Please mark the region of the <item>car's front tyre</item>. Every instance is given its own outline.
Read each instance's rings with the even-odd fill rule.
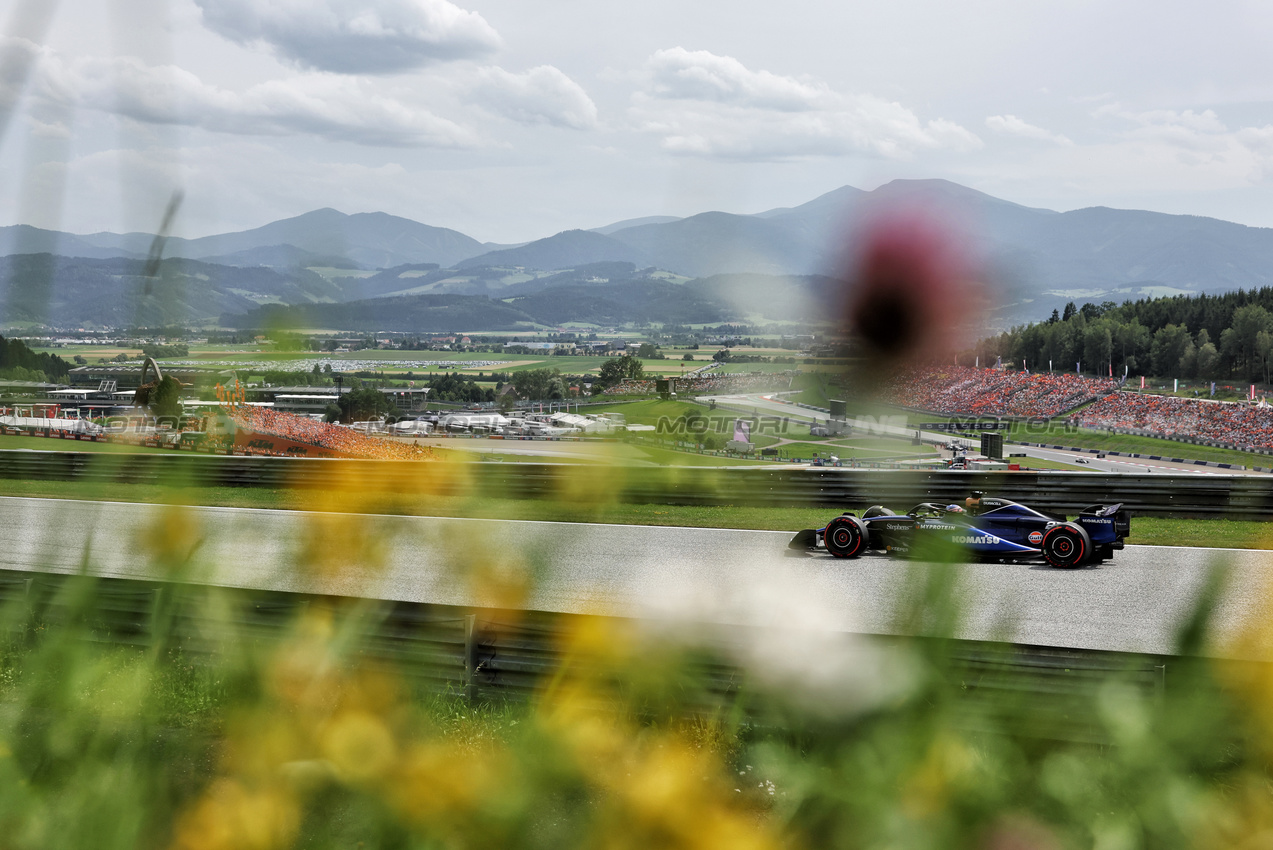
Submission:
[[[840,516],[829,522],[824,531],[824,544],[828,552],[838,558],[855,558],[865,550],[868,537],[868,532],[864,524],[854,516]]]

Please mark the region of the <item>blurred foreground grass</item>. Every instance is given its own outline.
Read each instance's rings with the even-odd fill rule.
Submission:
[[[1256,847],[1267,846],[1273,814],[1269,757],[1273,752],[1273,678],[1267,666],[1206,661],[1195,656],[1207,644],[1208,594],[1181,631],[1181,658],[1170,660],[1162,688],[1115,666],[1069,690],[1022,689],[974,674],[958,653],[959,575],[954,567],[916,573],[894,616],[916,637],[880,644],[856,637],[762,631],[726,643],[687,624],[655,629],[628,621],[575,617],[560,630],[558,667],[529,702],[472,704],[455,694],[431,694],[408,669],[370,660],[364,642],[376,608],[356,600],[302,609],[285,633],[268,639],[243,626],[247,619],[227,591],[190,589],[209,629],[198,654],[187,654],[159,624],[145,647],[102,646],[84,624],[99,601],[95,579],[83,577],[62,583],[55,599],[15,599],[0,614],[5,640],[0,658],[0,824],[4,847],[182,848],[395,847],[488,848]],[[728,694],[709,691],[696,671],[722,661],[740,670],[740,684]],[[181,558],[167,540],[150,542],[148,555],[181,573]],[[1266,638],[1264,621],[1251,624],[1250,640]]]

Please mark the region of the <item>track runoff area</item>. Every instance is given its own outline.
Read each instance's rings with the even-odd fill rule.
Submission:
[[[1214,467],[1201,467],[1192,463],[1175,463],[1169,460],[1151,460],[1140,458],[1118,457],[1097,458],[1095,454],[1025,446],[1005,443],[1004,452],[1023,453],[1026,457],[1080,465],[1093,471],[1119,473],[1151,474],[1246,475],[1270,475],[1252,470],[1222,469]],[[783,416],[794,422],[811,422],[825,420],[824,416],[762,394],[702,396],[699,401],[712,402],[731,410],[751,410],[763,415]],[[883,423],[870,424],[870,433],[910,439],[915,435],[917,429]],[[921,438],[927,442],[948,442],[960,435],[946,432],[921,431]],[[1258,465],[1263,459],[1252,455],[1252,463]],[[962,438],[967,442],[970,436],[966,435]]]
[[[791,555],[787,547],[791,532],[778,532],[368,515],[355,518],[362,531],[384,542],[382,563],[355,563],[338,571],[320,571],[306,561],[306,543],[343,515],[232,508],[193,507],[0,497],[0,569],[77,574],[86,562],[91,573],[120,578],[168,580],[172,577],[137,554],[136,543],[180,510],[182,522],[202,537],[188,581],[235,587],[479,607],[496,607],[466,577],[462,565],[496,553],[509,569],[534,570],[535,584],[520,607],[549,612],[611,614],[687,624],[714,623],[822,633],[898,634],[895,613],[931,565],[870,556],[847,562],[825,556]],[[1197,602],[1213,566],[1223,562],[1231,576],[1217,608],[1215,654],[1236,655],[1234,636],[1263,611],[1265,592],[1273,575],[1273,559],[1263,552],[1130,545],[1103,565],[1070,571],[1029,564],[970,564],[961,568],[964,617],[959,638],[1081,649],[1170,654],[1178,628]],[[1273,660],[1273,647],[1247,644],[1240,657]]]

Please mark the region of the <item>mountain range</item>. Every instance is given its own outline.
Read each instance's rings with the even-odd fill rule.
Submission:
[[[654,216],[556,234],[521,245],[484,244],[462,233],[382,213],[346,214],[327,208],[246,231],[162,242],[163,260],[147,259],[159,243],[151,233],[74,235],[22,225],[0,228],[0,324],[44,322],[60,326],[135,322],[151,314],[195,323],[252,313],[266,304],[273,315],[288,305],[357,304],[389,298],[400,311],[403,299],[460,296],[492,300],[526,316],[517,320],[552,324],[601,320],[696,321],[687,317],[813,320],[823,316],[838,287],[828,285],[868,220],[887,207],[922,205],[953,222],[998,288],[991,319],[1001,325],[1042,318],[1068,301],[1114,301],[1181,292],[1217,292],[1273,286],[1273,231],[1208,218],[1099,207],[1060,212],[1014,204],[945,180],[898,180],[868,192],[847,185],[800,205],[747,215],[711,211],[684,218]],[[339,321],[338,308],[306,307]],[[146,287],[167,294],[160,305]],[[361,315],[379,312],[369,303]],[[388,302],[378,309],[394,315]]]

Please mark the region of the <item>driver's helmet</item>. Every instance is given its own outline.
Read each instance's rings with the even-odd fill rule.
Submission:
[[[947,513],[965,513],[964,508],[956,504],[948,504],[945,509]]]

